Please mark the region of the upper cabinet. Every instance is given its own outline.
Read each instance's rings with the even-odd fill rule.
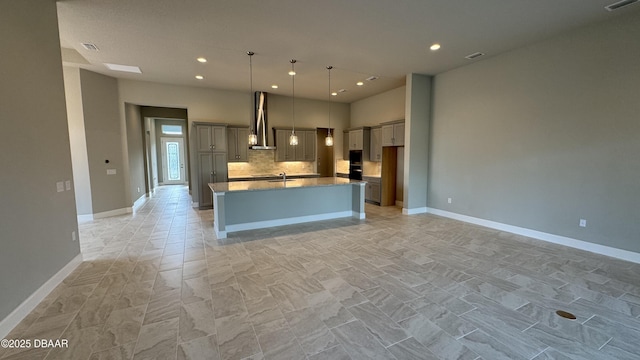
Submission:
[[[343,160],[349,160],[349,150],[350,146],[349,139],[349,132],[348,130],[344,130],[343,133]]]
[[[227,151],[226,136],[226,127],[222,125],[216,125],[198,124],[196,127],[197,137],[198,151],[208,151],[225,152]]]
[[[228,162],[248,162],[248,141],[249,129],[246,127],[228,127],[227,130],[228,154]]]
[[[405,121],[383,124],[382,127],[381,135],[382,141],[382,146],[404,146],[404,136],[405,132],[404,126],[404,122]]]
[[[298,137],[298,145],[289,145],[289,137],[291,133],[291,129],[281,129],[274,129],[276,142],[275,161],[279,162],[286,161],[315,161],[316,153],[316,130],[307,129],[299,130],[295,132]]]
[[[370,141],[370,127],[361,127],[363,128],[349,129],[349,150],[352,151],[354,150],[363,152],[362,157],[364,159],[369,159]]]
[[[370,147],[369,160],[373,162],[382,162],[382,144],[381,131],[382,131],[380,126],[371,128],[371,136]]]

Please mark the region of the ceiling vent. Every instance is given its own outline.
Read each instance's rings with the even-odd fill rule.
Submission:
[[[365,79],[368,81],[373,81],[378,79],[378,76],[371,76]]]
[[[465,56],[466,59],[475,59],[479,57],[484,56],[485,54],[480,52],[476,52],[469,55]]]
[[[90,43],[81,43],[82,46],[86,49],[92,51],[99,51],[98,47],[94,44]]]
[[[606,11],[612,11],[619,10],[619,9],[630,5],[639,1],[640,0],[624,0],[605,6]]]

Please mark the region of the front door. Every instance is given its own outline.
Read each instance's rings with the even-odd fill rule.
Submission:
[[[185,184],[184,147],[184,142],[182,138],[173,138],[161,137],[162,155],[163,184],[167,185],[178,184]]]

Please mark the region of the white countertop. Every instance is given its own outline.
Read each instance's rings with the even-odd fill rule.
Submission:
[[[308,178],[287,180],[286,183],[283,181],[270,181],[266,180],[258,181],[229,182],[215,183],[209,183],[209,186],[212,191],[219,193],[231,192],[250,191],[273,190],[293,188],[312,187],[332,186],[347,185],[355,183],[362,183],[362,181],[335,177],[324,177],[322,178]]]

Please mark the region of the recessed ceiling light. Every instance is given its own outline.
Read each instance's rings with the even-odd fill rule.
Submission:
[[[278,85],[274,84],[270,86],[272,87],[270,88],[277,89],[278,89]]]
[[[199,57],[198,56],[197,61],[201,63],[206,63],[207,61],[207,59],[203,57]]]
[[[441,47],[441,45],[437,43],[436,43],[432,45],[431,44],[430,49],[433,51],[439,50]]]
[[[360,81],[355,84],[358,86],[362,86],[365,84],[361,81]]]
[[[142,73],[141,69],[137,66],[133,66],[116,64],[104,63],[105,66],[111,70],[118,71],[134,73],[138,73],[140,74]]]
[[[203,80],[204,78],[204,76],[200,75],[196,75],[195,78],[199,80]]]
[[[331,95],[333,96],[337,96],[338,95],[337,92],[332,92]]]

